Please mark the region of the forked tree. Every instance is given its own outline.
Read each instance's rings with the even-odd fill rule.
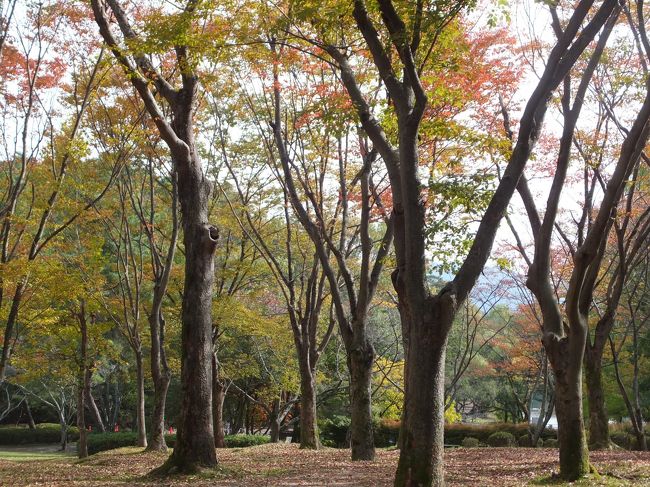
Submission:
[[[419,77],[431,46],[422,44],[424,39],[433,44],[438,37],[428,30],[443,29],[466,6],[462,3],[445,4],[420,0],[409,5],[383,0],[376,1],[377,15],[368,9],[365,0],[354,0],[352,15],[388,94],[397,120],[397,135],[391,138],[373,111],[360,86],[345,42],[320,42],[337,67],[342,81],[356,109],[362,126],[381,156],[388,172],[393,196],[394,243],[397,265],[391,277],[397,294],[406,354],[405,387],[400,457],[395,480],[395,486],[424,486],[444,484],[443,458],[444,368],[447,337],[456,313],[467,298],[488,259],[496,232],[540,133],[549,98],[616,7],[616,1],[606,0],[585,24],[594,2],[585,0],[577,4],[558,41],[549,54],[544,71],[522,114],[518,137],[503,175],[482,217],[470,250],[454,278],[435,294],[427,286],[425,215],[425,206],[419,174],[418,131],[429,99]],[[434,17],[436,22],[423,21]],[[403,13],[408,10],[408,19]]]
[[[212,316],[213,258],[218,238],[218,230],[208,222],[208,206],[211,186],[203,171],[195,140],[194,127],[194,111],[196,107],[199,81],[188,45],[175,45],[173,49],[180,86],[176,88],[159,72],[145,52],[138,47],[143,45],[131,24],[129,16],[117,0],[92,0],[92,9],[102,37],[136,90],[169,150],[177,179],[185,256],[185,281],[182,300],[181,363],[181,393],[182,399],[176,444],[172,456],[158,471],[163,474],[171,470],[194,472],[203,467],[214,467],[217,463],[214,445],[212,417]],[[199,0],[188,0],[177,19],[181,25],[190,24],[196,12]],[[123,38],[119,41],[111,27],[111,16],[116,22]],[[161,109],[160,100],[168,106],[168,111]]]

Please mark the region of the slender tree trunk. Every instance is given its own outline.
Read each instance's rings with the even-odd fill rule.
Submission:
[[[85,301],[81,299],[80,308],[77,316],[80,328],[80,350],[77,393],[77,426],[79,430],[79,439],[77,445],[78,458],[82,459],[88,457],[87,438],[87,434],[85,416],[85,398],[90,387],[90,371],[88,355],[88,325],[86,317],[86,312]]]
[[[99,410],[95,400],[90,389],[90,387],[85,398],[86,405],[92,416],[94,421],[98,428],[100,432],[105,433],[106,429]]]
[[[86,428],[85,413],[85,376],[87,375],[87,371],[84,366],[81,372],[81,383],[78,389],[77,404],[77,427],[79,431],[79,439],[77,445],[77,450],[78,458],[81,459],[88,457],[87,436],[88,433]]]
[[[6,373],[6,369],[10,359],[12,351],[12,346],[14,338],[14,332],[22,299],[27,283],[27,277],[23,277],[20,281],[15,290],[13,298],[5,326],[2,353],[0,356],[0,384],[5,380]]]
[[[161,312],[162,298],[162,290],[159,283],[156,283],[154,291],[154,301],[149,319],[151,335],[151,369],[154,388],[154,401],[152,417],[152,425],[151,438],[147,447],[147,451],[159,451],[163,452],[167,451],[167,446],[165,440],[165,414],[167,393],[171,379],[171,374],[167,365],[164,350],[164,319]]]
[[[154,383],[154,404],[152,418],[152,425],[151,438],[147,447],[147,451],[167,451],[167,446],[165,440],[165,413],[167,393],[171,379],[169,373],[162,373]]]
[[[67,447],[68,439],[68,426],[65,418],[63,412],[59,412],[60,436],[60,451],[66,451]]]
[[[306,370],[301,370],[301,378],[300,391],[301,395],[300,404],[300,449],[318,449],[320,446],[317,427],[316,392],[314,379],[312,371],[308,369]],[[302,369],[306,368],[303,365]]]
[[[409,333],[408,342],[418,346],[411,346],[408,353],[408,360],[405,372],[405,405],[402,419],[401,436],[401,451],[395,479],[395,487],[444,486],[443,456],[444,448],[444,373],[447,336],[453,317],[452,303],[441,302],[442,297],[435,296],[431,298],[431,310],[426,314],[412,311],[401,314],[408,319]],[[424,321],[427,314],[432,321]],[[418,309],[413,307],[409,310]]]
[[[191,131],[179,125],[184,120],[175,120],[176,133],[183,133],[192,153],[188,160],[174,161],[178,176],[179,196],[184,234],[183,238],[185,251],[185,280],[182,304],[181,396],[182,400],[175,449],[167,464],[162,467],[163,471],[177,470],[186,473],[193,473],[205,467],[209,468],[217,465],[212,417],[212,315],[213,258],[218,237],[218,229],[208,224],[208,203],[210,191],[209,184],[204,178],[199,160],[195,152]]]
[[[368,341],[363,348],[359,347],[351,351],[348,355],[348,366],[350,373],[350,398],[351,420],[350,426],[351,440],[351,460],[373,460],[375,456],[374,436],[371,403],[371,391],[372,371],[374,360],[374,349]]]
[[[29,403],[27,398],[25,398],[24,402],[25,406],[25,410],[27,415],[28,421],[28,426],[30,430],[34,430],[35,428],[35,424]]]
[[[145,388],[143,359],[141,350],[136,350],[136,365],[137,387],[137,446],[142,447],[147,447],[146,425],[145,406]]]
[[[213,400],[212,398],[213,406],[214,443],[216,448],[225,448],[225,433],[223,419],[223,411],[226,392],[226,388],[219,377],[218,366],[216,362],[216,357],[213,353]]]
[[[588,396],[589,418],[589,448],[593,450],[609,449],[610,445],[610,441],[608,425],[608,416],[604,396],[602,381],[602,351],[594,348],[588,345],[584,360],[585,372],[585,380]]]

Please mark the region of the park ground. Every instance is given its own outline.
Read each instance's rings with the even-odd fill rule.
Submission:
[[[146,476],[150,470],[164,461],[166,454],[144,453],[139,448],[125,448],[100,453],[82,461],[69,454],[58,453],[46,448],[14,448],[0,447],[0,486],[7,486],[182,486],[269,486],[289,486],[378,487],[391,485],[398,456],[398,451],[378,450],[377,461],[356,463],[349,461],[349,450],[325,449],[318,452],[302,450],[289,443],[218,451],[220,468],[193,476],[175,476],[164,480]],[[557,466],[557,449],[498,448],[450,449],[446,455],[445,465],[448,485],[488,486],[563,485],[553,480],[553,473]],[[650,485],[650,452],[614,451],[592,452],[592,461],[600,474],[573,485],[604,485],[609,486]]]

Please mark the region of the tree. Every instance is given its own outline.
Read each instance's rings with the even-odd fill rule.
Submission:
[[[216,463],[212,418],[212,381],[210,372],[212,364],[212,322],[211,315],[213,272],[213,258],[218,238],[218,229],[208,223],[208,207],[210,184],[202,170],[193,128],[199,81],[189,46],[181,40],[186,37],[200,2],[189,0],[180,13],[171,17],[175,38],[163,41],[166,46],[174,46],[177,71],[181,84],[177,89],[156,69],[143,49],[144,45],[132,27],[128,15],[116,0],[92,0],[92,9],[102,37],[130,80],[170,151],[178,184],[178,192],[181,210],[185,256],[185,282],[182,307],[182,356],[181,379],[183,397],[176,443],[173,454],[158,472],[165,473],[175,469],[182,472],[194,472],[203,467],[214,467]],[[123,49],[112,32],[107,11],[114,15],[125,42],[134,47],[132,51]],[[150,86],[155,86],[156,94],[166,102],[171,110],[171,115],[166,117]]]
[[[339,150],[339,202],[331,217],[323,212],[325,194],[308,181],[323,181],[327,176],[326,162],[321,164],[322,169],[309,173],[308,156],[302,148],[308,144],[296,129],[291,135],[288,128],[284,128],[281,102],[279,65],[281,52],[272,39],[270,47],[276,59],[273,64],[273,108],[271,127],[282,170],[280,178],[287,190],[290,202],[298,219],[311,239],[328,281],[339,330],[346,349],[350,383],[350,409],[351,413],[350,436],[352,460],[373,460],[375,455],[371,395],[372,374],[375,352],[369,337],[368,313],[392,240],[392,226],[386,214],[384,235],[373,243],[371,213],[383,211],[381,198],[371,183],[371,166],[378,152],[369,148],[366,141],[359,141],[362,158],[361,167],[354,179],[359,182],[359,189],[346,181],[347,163],[342,154],[342,140],[338,140]],[[355,191],[360,192],[360,208],[359,223],[353,222],[348,197]],[[339,211],[342,219],[338,239],[334,239],[328,219],[335,219]],[[361,245],[360,256],[350,251],[350,243],[358,239]],[[325,125],[323,137],[326,148],[329,143],[329,129]],[[353,259],[360,259],[358,272],[351,267]],[[289,136],[296,140],[296,147],[290,147],[288,141]],[[308,127],[311,133],[317,130],[315,121]],[[303,163],[296,163],[290,153],[301,159]],[[298,125],[293,114],[293,127]],[[328,111],[333,112],[336,107],[331,107]]]
[[[453,280],[433,295],[426,284],[424,202],[421,196],[419,174],[418,131],[429,99],[420,78],[429,50],[423,40],[434,46],[439,33],[467,6],[461,2],[441,5],[418,2],[408,8],[388,0],[379,0],[377,4],[381,20],[375,21],[363,0],[356,0],[353,5],[353,17],[358,31],[363,37],[381,79],[388,92],[397,120],[397,146],[388,138],[386,129],[376,118],[358,83],[348,50],[339,48],[347,42],[320,42],[322,46],[335,62],[343,83],[357,111],[362,126],[381,156],[390,178],[393,201],[394,244],[398,266],[391,277],[398,296],[406,354],[405,404],[402,425],[402,445],[395,482],[395,486],[442,485],[444,481],[442,457],[443,453],[444,369],[446,341],[455,315],[471,291],[488,258],[497,229],[539,134],[549,98],[616,7],[615,3],[606,1],[579,34],[580,28],[592,5],[589,0],[578,3],[561,37],[549,55],[545,70],[524,111],[517,140],[504,173],[483,215],[469,251]],[[385,37],[398,58],[391,57],[385,46]],[[430,9],[439,7],[434,16]]]

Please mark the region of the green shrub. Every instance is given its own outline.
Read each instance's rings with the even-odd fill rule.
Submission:
[[[529,434],[527,434],[520,436],[517,440],[518,446],[523,447],[531,447],[532,445],[532,440]]]
[[[528,433],[529,424],[525,423],[484,423],[480,424],[470,423],[458,423],[454,424],[445,424],[445,444],[454,445],[461,445],[463,438],[470,436],[478,439],[482,443],[486,443],[489,436],[496,432],[502,431],[510,433],[516,438]],[[543,431],[541,437],[546,438],[555,437],[555,432],[549,428]]]
[[[344,448],[349,447],[348,434],[350,423],[350,418],[343,416],[335,416],[331,418],[319,421],[319,431],[321,442],[324,446],[327,446],[339,448]]]
[[[266,436],[258,435],[252,435],[238,434],[236,435],[229,435],[225,436],[225,444],[227,448],[238,448],[254,446],[270,443],[270,437]]]
[[[137,432],[109,432],[107,433],[92,433],[88,435],[88,453],[91,455],[100,452],[124,447],[137,446]],[[230,435],[225,437],[225,443],[227,448],[239,448],[264,444],[270,441],[270,437],[259,435]],[[177,439],[175,434],[165,435],[165,440],[168,447],[173,448]]]
[[[491,434],[488,438],[486,443],[492,447],[511,447],[517,445],[514,435],[506,431],[499,431]]]
[[[462,447],[467,448],[475,448],[480,446],[480,442],[477,438],[471,437],[467,437],[462,440]]]
[[[106,433],[92,433],[87,436],[88,454],[91,455],[103,451],[130,446],[135,446],[137,443],[137,432],[108,432]]]
[[[26,426],[6,426],[0,427],[0,445],[16,445],[46,443],[59,443],[61,436],[61,429],[59,424],[53,423],[43,423],[36,425],[36,429],[30,429]],[[69,441],[76,441],[78,438],[78,430],[75,426],[68,429],[68,437]]]
[[[395,446],[399,440],[400,421],[387,419],[382,419],[375,422],[374,431],[374,439],[376,447],[388,447]]]
[[[554,438],[549,438],[543,441],[543,447],[548,448],[558,448],[558,440]]]

